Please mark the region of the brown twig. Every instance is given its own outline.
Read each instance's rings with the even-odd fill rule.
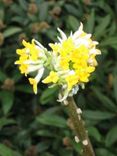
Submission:
[[[80,115],[81,111],[76,105],[74,101],[73,97],[68,97],[64,102],[64,103],[66,106],[67,107],[69,116],[73,124],[76,135],[75,138],[76,142],[79,142],[79,140],[82,144],[83,150],[81,154],[81,156],[95,156],[92,146],[87,134],[84,124],[83,120],[82,120]]]

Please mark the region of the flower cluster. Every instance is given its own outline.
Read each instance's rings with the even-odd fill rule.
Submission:
[[[21,49],[17,49],[16,53],[19,55],[19,60],[18,60],[14,63],[19,65],[19,69],[21,72],[21,74],[25,74],[26,77],[27,75],[28,74],[32,72],[36,72],[37,73],[35,77],[35,78],[30,77],[29,80],[30,84],[33,85],[33,89],[36,95],[37,91],[37,85],[43,75],[44,71],[44,64],[45,64],[47,59],[46,52],[47,51],[40,43],[33,39],[32,42],[33,43],[29,43],[23,40],[23,42],[22,42],[25,48]]]
[[[48,64],[51,68],[49,70],[49,74],[46,78],[42,80],[43,83],[62,86],[61,87],[63,94],[63,96],[62,101],[66,99],[68,95],[69,96],[77,93],[79,86],[85,87],[84,86],[84,84],[89,81],[90,74],[95,70],[95,66],[97,65],[96,56],[96,55],[101,54],[100,50],[97,49],[96,46],[99,43],[91,39],[91,34],[88,34],[83,31],[83,27],[82,22],[79,28],[75,33],[71,33],[69,37],[67,37],[65,33],[61,30],[58,27],[58,31],[60,32],[61,37],[62,38],[58,37],[59,42],[55,43],[50,43],[49,46],[50,46],[52,50],[51,51],[47,51],[41,44],[34,40],[33,39],[31,44],[24,41],[23,40],[24,49],[17,49],[17,54],[21,56],[17,62],[16,60],[16,64],[19,64],[19,68],[22,74],[24,73],[26,75],[31,72],[35,71],[39,71],[35,78],[29,78],[30,83],[33,85],[34,91],[36,94],[37,92],[37,85],[42,76],[44,72],[45,71],[43,70],[48,68]]]

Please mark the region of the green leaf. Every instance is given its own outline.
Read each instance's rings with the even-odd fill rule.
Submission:
[[[0,155],[3,156],[14,156],[14,154],[13,150],[12,150],[8,147],[3,144],[0,144]]]
[[[51,132],[47,130],[40,130],[36,132],[36,135],[46,137],[56,137],[54,136],[56,135]]]
[[[67,149],[60,149],[59,151],[59,155],[62,156],[73,156],[73,153],[71,149],[69,149],[65,148]]]
[[[14,156],[22,156],[19,152],[15,151],[14,152]]]
[[[13,92],[7,91],[1,91],[0,94],[0,99],[2,102],[2,106],[4,114],[7,114],[9,112],[13,105],[14,100],[14,96]]]
[[[116,106],[111,100],[111,99],[104,95],[96,88],[92,87],[92,89],[98,99],[101,103],[102,105],[103,103],[103,106],[107,108],[109,110],[116,111],[117,107]]]
[[[17,70],[16,70],[13,75],[13,77],[12,77],[15,82],[18,82],[20,80],[22,80],[20,79],[24,76]]]
[[[82,150],[82,146],[80,142],[78,143],[74,142],[76,141],[72,139],[70,139],[70,142],[77,153],[81,154]]]
[[[26,11],[28,6],[27,7],[27,2],[23,0],[19,0],[19,3],[22,9]]]
[[[39,15],[40,22],[41,21],[47,20],[46,19],[48,15],[48,2],[44,2],[40,4],[39,7],[39,12],[40,10]]]
[[[49,28],[46,32],[47,37],[48,37],[53,41],[57,40],[56,39],[56,31],[51,28]]]
[[[96,148],[96,155],[99,156],[115,156],[115,155],[106,149],[102,148],[98,148],[97,150]]]
[[[50,115],[55,114],[60,111],[61,111],[61,104],[60,106],[58,105],[59,106],[55,106],[48,108],[45,112],[44,110],[43,115],[47,115],[46,114],[48,115],[49,113]]]
[[[22,28],[18,27],[14,27],[16,26],[12,27],[8,27],[3,33],[4,37],[6,38],[18,33],[22,31]]]
[[[37,122],[38,122],[45,125],[57,127],[61,128],[65,128],[67,126],[66,121],[65,119],[57,115],[51,114],[43,114],[41,115],[36,118]]]
[[[49,148],[50,144],[51,143],[44,141],[46,142],[41,142],[37,145],[37,149],[39,149],[39,153],[41,153],[45,151]]]
[[[65,3],[65,5],[64,6],[69,15],[78,16],[78,18],[80,13],[81,15],[81,12],[77,10],[77,8],[73,6],[75,5],[71,5],[70,3]]]
[[[30,85],[17,85],[15,89],[17,91],[24,92],[25,93],[29,93],[33,94],[32,86]]]
[[[116,36],[112,36],[112,38],[110,35],[110,37],[103,40],[100,44],[100,46],[109,46],[116,45],[117,43],[117,37]]]
[[[44,153],[46,152],[42,153],[43,154],[39,156],[54,156],[54,155],[49,153],[49,152]]]
[[[114,96],[116,100],[117,103],[117,76],[115,76],[114,79],[113,83],[114,93],[115,96]]]
[[[86,29],[88,33],[93,33],[95,21],[95,10],[93,9],[92,8],[90,16],[88,18],[87,23],[86,27],[87,25]]]
[[[0,118],[0,129],[4,126],[9,125],[7,124],[12,124],[16,123],[15,120],[11,119],[8,119],[4,117]]]
[[[107,16],[101,19],[103,20],[99,22],[101,23],[96,27],[94,36],[97,40],[98,39],[104,34],[105,30],[109,24],[111,19],[109,14],[108,16],[107,14]]]
[[[27,21],[26,15],[26,11],[25,13],[21,7],[19,7],[19,4],[13,3],[13,6],[12,4],[10,8],[11,10],[14,14],[14,16],[11,16],[13,17],[9,20],[12,21],[12,19],[18,15],[20,18],[24,18],[24,23],[21,24],[24,24],[25,22],[26,19]],[[16,24],[15,23],[15,25],[16,25]]]
[[[29,19],[27,18],[26,20],[25,17],[18,16],[14,16],[11,20],[13,22],[15,22],[21,25],[26,25],[27,24]]]
[[[3,20],[4,20],[4,14],[5,16],[4,9],[0,8],[0,19]]]
[[[0,156],[21,156],[19,153],[11,149],[3,144],[0,144]]]
[[[5,73],[0,69],[0,81],[3,82],[7,77]]]
[[[116,114],[104,111],[94,111],[90,110],[86,110],[83,112],[83,116],[87,119],[96,120],[105,120],[110,119],[116,116]]]
[[[107,134],[105,142],[106,146],[108,147],[112,146],[116,141],[117,143],[117,126],[116,126],[112,128],[111,128],[109,132]]]
[[[43,92],[40,98],[40,102],[43,104],[47,104],[48,102],[53,101],[51,100],[55,97],[58,90],[58,88],[56,87],[51,87],[53,88],[48,88],[44,91]]]
[[[89,136],[92,136],[96,141],[100,142],[101,140],[101,135],[98,130],[97,128],[93,127],[88,127],[88,132]]]
[[[76,30],[77,30],[79,26],[79,22],[78,19],[73,16],[69,15],[68,18],[67,22],[71,29],[75,31]]]

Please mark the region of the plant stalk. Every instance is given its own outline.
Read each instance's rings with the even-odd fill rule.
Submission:
[[[67,106],[69,116],[72,122],[74,129],[74,130],[76,134],[77,139],[81,142],[83,150],[82,149],[81,156],[95,156],[95,154],[92,147],[91,143],[87,134],[87,132],[84,125],[84,121],[81,118],[80,113],[82,112],[77,113],[79,112],[76,110],[80,110],[76,105],[74,100],[73,97],[69,97],[63,102],[65,102],[64,105],[66,102],[66,108]]]

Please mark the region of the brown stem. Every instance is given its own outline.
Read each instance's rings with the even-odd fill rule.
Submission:
[[[95,156],[92,146],[87,134],[86,129],[85,129],[83,120],[81,118],[80,113],[77,112],[78,108],[75,103],[73,97],[69,97],[65,100],[67,101],[64,101],[68,110],[68,113],[71,120],[73,124],[76,135],[80,142],[82,143],[83,151],[81,155],[82,156]]]

